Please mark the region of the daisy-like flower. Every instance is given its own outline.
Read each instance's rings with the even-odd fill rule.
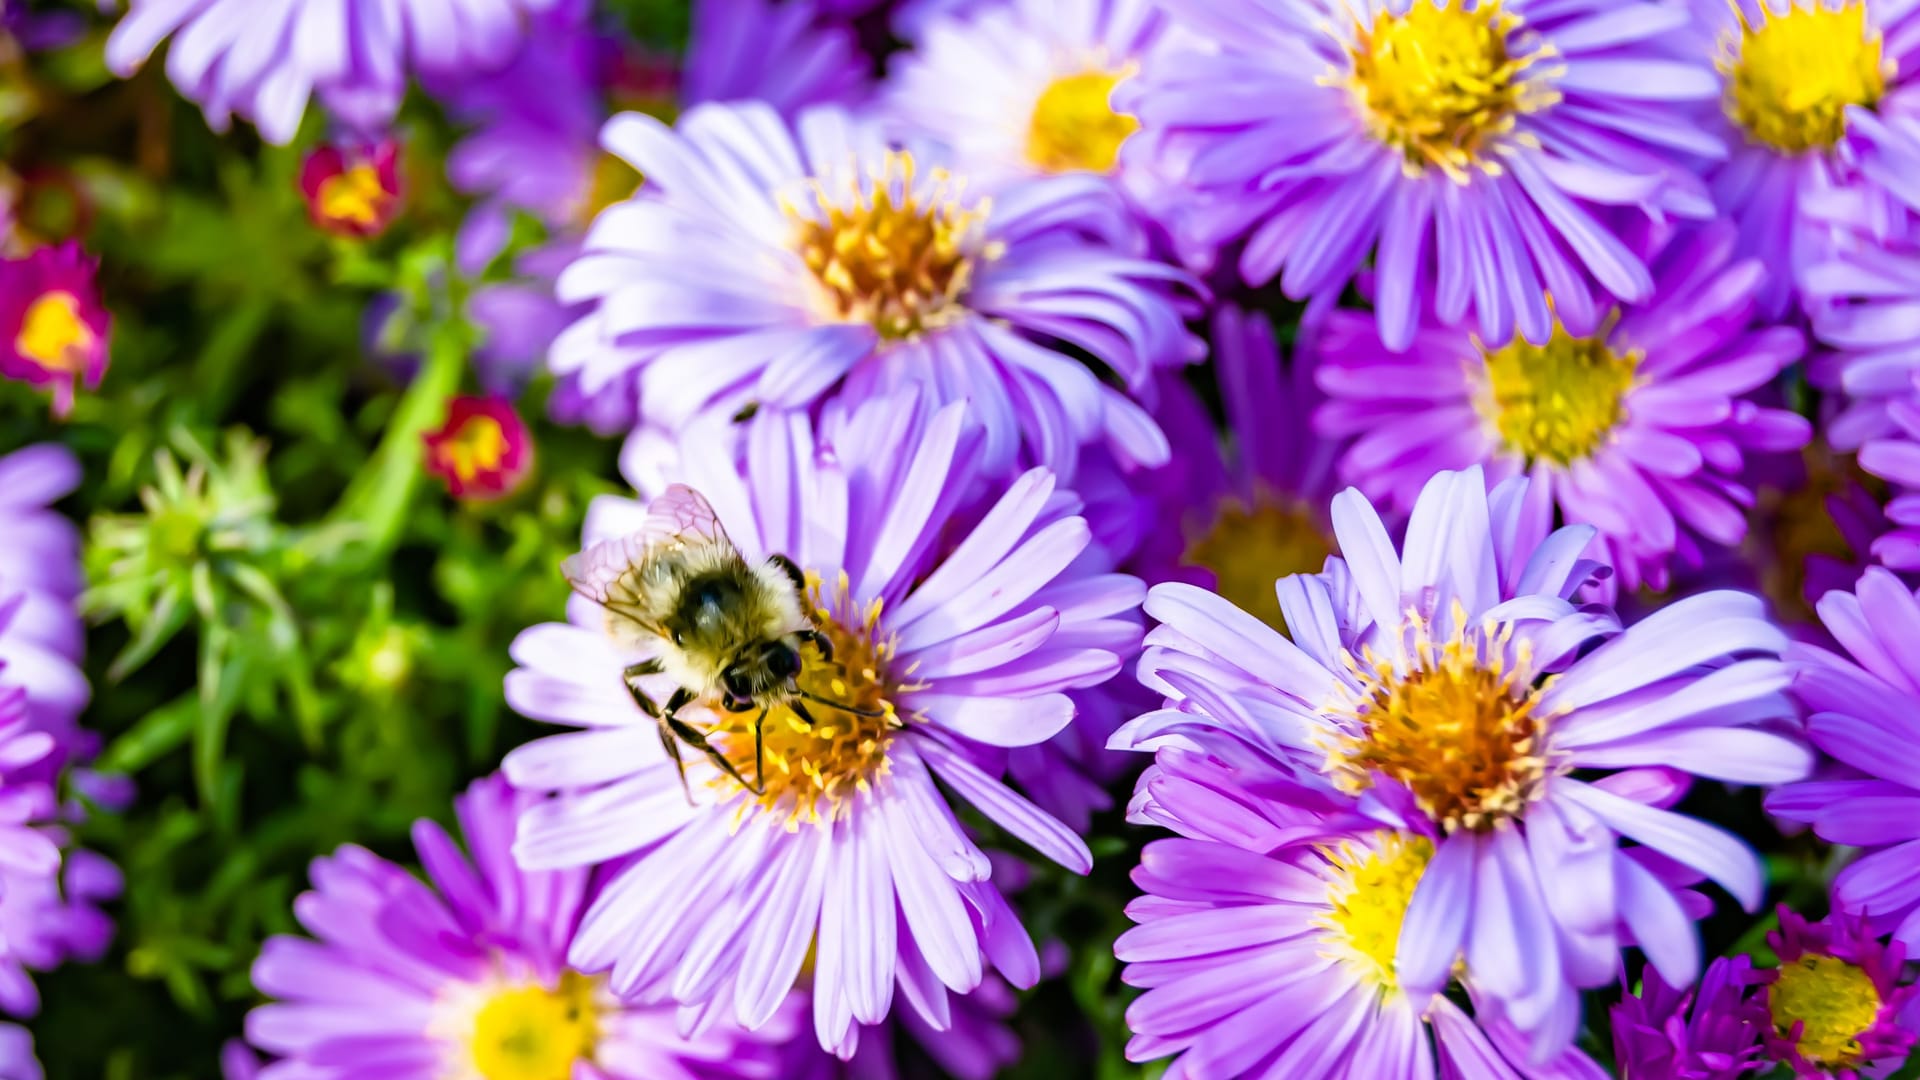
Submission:
[[[1073,721],[1071,690],[1105,682],[1139,641],[1139,581],[1078,562],[1090,532],[1043,468],[1018,476],[984,515],[956,517],[983,479],[982,435],[959,402],[933,410],[908,395],[865,400],[824,439],[801,415],[761,412],[742,433],[743,462],[724,452],[724,416],[687,432],[678,480],[647,514],[631,503],[598,502],[589,517],[587,565],[617,568],[648,538],[681,532],[703,493],[724,532],[752,566],[786,555],[804,576],[809,617],[830,648],[806,647],[797,680],[806,713],[778,701],[736,713],[695,705],[678,713],[729,764],[726,772],[677,744],[678,766],[624,674],[649,659],[611,636],[609,614],[581,596],[570,610],[571,623],[534,627],[515,641],[506,698],[526,716],[586,729],[539,740],[507,755],[504,772],[518,786],[557,793],[524,815],[515,852],[525,867],[574,866],[618,861],[572,944],[571,961],[584,971],[609,970],[615,991],[647,1001],[668,996],[756,1028],[773,1015],[812,955],[811,992],[819,1043],[846,1058],[857,1049],[859,1027],[886,1019],[898,984],[908,1004],[935,1028],[947,1026],[948,994],[972,992],[991,965],[1016,987],[1034,984],[1040,961],[984,854],[954,816],[943,787],[1043,855],[1079,873],[1091,865],[1082,839],[1006,787],[982,763],[1003,748],[1041,743]],[[678,688],[672,677],[635,675],[640,690],[658,703]]]
[[[500,398],[462,396],[451,400],[445,424],[423,436],[428,471],[442,480],[455,498],[475,500],[496,499],[515,491],[531,466],[533,447],[530,433],[510,402]]]
[[[39,995],[30,972],[51,970],[71,961],[91,963],[99,960],[112,940],[115,925],[102,906],[120,897],[124,882],[118,868],[98,853],[76,848],[65,851],[59,873],[38,873],[0,864],[0,976],[0,1009],[15,1016],[30,1017],[38,1011]],[[49,839],[64,839],[56,828]],[[0,1069],[0,1078],[13,1076]]]
[[[810,105],[832,103],[855,106],[868,94],[871,66],[851,28],[827,10],[832,5],[818,0],[702,0],[694,4],[686,57],[680,74],[678,100],[682,108],[710,102],[758,100],[789,117]]]
[[[85,584],[80,563],[81,541],[77,528],[49,505],[72,491],[81,481],[80,465],[70,452],[56,444],[34,445],[0,457],[0,611],[12,613],[0,622],[0,664],[6,667],[0,682],[24,688],[29,719],[37,730],[49,732],[65,745],[75,738],[75,722],[91,695],[80,665],[84,647],[84,627],[75,603]]]
[[[1920,97],[1920,8],[1903,0],[1691,0],[1698,18],[1695,52],[1713,57],[1724,81],[1720,128],[1728,153],[1709,178],[1716,202],[1738,224],[1741,255],[1756,257],[1773,271],[1760,286],[1760,309],[1771,318],[1785,314],[1806,271],[1833,255],[1836,245],[1831,229],[1808,213],[1842,187],[1864,200],[1881,239],[1887,235],[1899,200],[1920,207],[1920,128],[1915,127]],[[1703,137],[1676,124],[1675,139]]]
[[[1793,669],[1793,692],[1807,711],[1806,733],[1811,743],[1841,765],[1839,773],[1776,789],[1767,796],[1768,811],[1787,820],[1809,824],[1822,840],[1862,848],[1862,856],[1843,870],[1833,884],[1833,903],[1846,913],[1866,918],[1877,931],[1888,932],[1909,951],[1920,948],[1920,765],[1910,753],[1888,751],[1920,740],[1920,655],[1914,654],[1912,628],[1920,625],[1920,599],[1888,569],[1872,567],[1853,590],[1828,593],[1816,606],[1823,624],[1843,653],[1812,644],[1798,644],[1787,654]]]
[[[310,152],[303,163],[299,184],[314,225],[336,235],[360,238],[374,237],[385,230],[399,210],[401,202],[398,142],[387,138],[370,146],[321,146]]]
[[[974,992],[952,997],[945,1026],[936,1028],[912,1009],[897,1012],[887,1023],[863,1029],[859,1045],[851,1058],[844,1061],[820,1047],[808,1033],[797,1037],[787,1045],[780,1073],[781,1080],[905,1080],[911,1073],[902,1068],[899,1053],[903,1035],[922,1055],[933,1060],[944,1074],[959,1080],[989,1080],[1020,1059],[1020,1041],[1006,1022],[1018,1003],[1013,991],[1000,979],[990,975]]]
[[[718,1030],[693,1039],[679,1036],[671,1010],[622,1005],[599,979],[568,969],[563,956],[589,892],[585,871],[519,871],[509,853],[516,813],[528,802],[496,778],[485,778],[455,801],[470,857],[432,821],[417,821],[412,836],[429,883],[360,847],[348,846],[312,864],[313,890],[295,900],[295,914],[314,938],[279,936],[267,940],[252,970],[255,987],[278,1000],[258,1007],[247,1017],[247,1040],[280,1060],[259,1070],[260,1079],[361,1080],[376,1076],[416,1076],[468,1080],[774,1080],[773,1050],[735,1030]]]
[[[1779,929],[1768,934],[1767,942],[1781,960],[1779,968],[1759,973],[1765,985],[1761,998],[1767,1013],[1766,1047],[1776,1059],[1790,1064],[1798,1076],[1850,1080],[1862,1074],[1877,1075],[1905,1061],[1917,1036],[1898,1021],[1903,1011],[1920,990],[1903,979],[1904,946],[1883,944],[1861,922],[1832,916],[1815,924],[1782,907]]]
[[[1341,474],[1370,496],[1406,511],[1435,472],[1482,464],[1491,483],[1520,473],[1532,477],[1529,495],[1570,522],[1593,525],[1623,587],[1665,589],[1673,566],[1699,567],[1705,549],[1737,545],[1744,537],[1753,496],[1741,481],[1747,454],[1799,450],[1812,434],[1808,421],[1789,411],[1762,405],[1753,395],[1804,353],[1802,334],[1788,326],[1751,327],[1754,288],[1766,271],[1755,261],[1733,259],[1733,231],[1712,227],[1668,245],[1653,264],[1657,289],[1649,301],[1615,308],[1594,333],[1578,334],[1559,324],[1542,346],[1520,340],[1492,349],[1466,330],[1424,324],[1406,353],[1389,349],[1367,317],[1345,312],[1330,314],[1322,332],[1319,381],[1332,400],[1315,417],[1321,434],[1351,442],[1341,457]]]
[[[1340,556],[1321,575],[1285,577],[1276,585],[1291,641],[1213,594],[1180,583],[1156,586],[1145,608],[1163,624],[1149,635],[1140,678],[1167,696],[1167,707],[1137,719],[1115,737],[1116,745],[1150,750],[1172,740],[1231,763],[1264,756],[1353,813],[1431,844],[1397,937],[1396,978],[1418,1002],[1440,991],[1462,958],[1485,1007],[1525,1032],[1543,1054],[1568,1045],[1578,1024],[1578,989],[1613,982],[1622,944],[1636,943],[1672,985],[1686,985],[1697,975],[1700,948],[1687,907],[1673,891],[1682,870],[1712,878],[1750,911],[1760,903],[1764,880],[1758,859],[1735,836],[1667,809],[1686,773],[1738,783],[1781,783],[1806,775],[1812,756],[1782,729],[1794,715],[1780,652],[1786,642],[1753,595],[1711,591],[1673,603],[1624,631],[1606,608],[1576,606],[1568,599],[1602,568],[1581,558],[1594,534],[1583,525],[1548,533],[1527,507],[1530,484],[1517,476],[1489,492],[1478,469],[1436,475],[1414,507],[1399,551],[1374,510],[1356,490],[1335,497],[1332,515]],[[1257,784],[1240,797],[1259,808],[1279,797]]]
[[[108,365],[110,317],[101,303],[95,280],[99,262],[87,256],[76,241],[39,248],[17,258],[0,258],[0,375],[31,384],[50,387],[55,414],[63,415],[71,408],[76,386],[98,387]]]
[[[1115,87],[1138,72],[1145,60],[1177,39],[1165,14],[1148,0],[1013,0],[979,10],[963,8],[928,19],[915,33],[916,48],[891,64],[886,106],[908,131],[923,131],[949,144],[970,175],[991,183],[1037,175],[1077,172],[1110,175],[1143,201],[1153,188],[1137,171],[1120,169],[1120,147],[1139,126],[1135,118],[1115,110],[1111,102]]]
[[[1174,0],[1170,14],[1217,42],[1147,65],[1113,100],[1143,125],[1121,156],[1137,154],[1192,192],[1170,220],[1174,243],[1196,262],[1240,238],[1239,271],[1250,284],[1274,279],[1294,298],[1337,296],[1371,255],[1378,278],[1377,316],[1382,337],[1394,350],[1407,348],[1428,313],[1447,325],[1468,323],[1485,342],[1503,346],[1516,332],[1539,346],[1552,340],[1556,318],[1579,336],[1600,330],[1609,298],[1642,301],[1653,294],[1653,277],[1624,234],[1653,217],[1709,217],[1713,205],[1672,145],[1701,142],[1683,118],[1718,89],[1709,62],[1671,55],[1667,39],[1688,23],[1685,9],[1649,0],[1359,0],[1259,0],[1223,6],[1210,0]]]
[[[266,141],[284,145],[295,135],[310,98],[318,94],[332,115],[364,134],[377,134],[395,115],[411,74],[444,75],[502,68],[522,44],[529,14],[543,10],[559,0],[288,0],[267,4],[221,0],[135,0],[106,43],[108,67],[123,77],[133,74],[167,37],[176,38],[166,60],[168,76],[182,94],[200,105],[211,127],[224,132],[234,114],[252,122]]]
[[[1326,1077],[1487,1080],[1521,1077],[1598,1080],[1606,1073],[1575,1049],[1536,1060],[1512,1026],[1485,1017],[1480,1024],[1450,999],[1406,984],[1401,974],[1405,952],[1400,930],[1435,847],[1429,839],[1379,830],[1341,837],[1309,819],[1270,816],[1175,768],[1155,777],[1154,798],[1162,810],[1180,819],[1184,838],[1153,841],[1132,878],[1145,894],[1127,906],[1136,924],[1114,944],[1127,983],[1147,989],[1127,1010],[1129,1060],[1142,1061],[1179,1053],[1165,1074],[1168,1080],[1206,1080],[1217,1077],[1321,1078]],[[1237,829],[1215,836],[1218,823],[1249,815],[1275,835],[1300,836],[1263,851],[1242,846]],[[1287,785],[1285,772],[1254,767],[1259,782]]]
[[[1610,1024],[1620,1075],[1631,1080],[1735,1080],[1764,1068],[1761,1039],[1770,1018],[1764,1006],[1751,991],[1758,980],[1746,955],[1713,960],[1695,988],[1682,989],[1671,986],[1652,968],[1645,969],[1640,993],[1627,995],[1611,1009]]]
[[[1811,630],[1818,620],[1814,605],[1831,590],[1851,588],[1870,564],[1872,545],[1890,527],[1874,482],[1859,469],[1856,459],[1835,453],[1823,440],[1814,440],[1800,454],[1761,459],[1748,475],[1757,496],[1752,528],[1731,577],[1759,590],[1770,600],[1776,618],[1796,629]]]
[[[549,364],[588,394],[637,394],[639,419],[675,432],[703,414],[731,415],[746,407],[804,410],[837,391],[857,400],[907,386],[945,401],[967,399],[986,425],[983,452],[993,472],[1037,461],[1065,474],[1084,444],[1105,440],[1126,461],[1153,464],[1167,459],[1167,444],[1144,410],[1050,341],[1079,346],[1137,391],[1157,368],[1197,359],[1199,345],[1186,331],[1168,289],[1180,273],[1115,250],[1135,229],[1118,197],[1096,179],[1050,178],[986,192],[942,168],[935,150],[889,146],[877,126],[827,106],[803,112],[792,129],[764,104],[696,107],[672,130],[653,117],[626,113],[610,121],[602,141],[648,179],[642,192],[602,214],[589,234],[584,255],[559,277],[560,299],[589,305],[588,313],[556,340]]]

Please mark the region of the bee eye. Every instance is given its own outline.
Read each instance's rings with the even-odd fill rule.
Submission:
[[[770,673],[779,678],[785,678],[794,675],[799,669],[799,658],[794,650],[780,645],[770,648],[766,661]]]
[[[671,631],[671,640],[676,646],[680,646],[684,644],[684,636],[681,630],[675,629]]]
[[[751,692],[743,676],[736,671],[730,670],[723,674],[722,679],[723,685],[729,694],[737,698],[745,699],[749,697]]]

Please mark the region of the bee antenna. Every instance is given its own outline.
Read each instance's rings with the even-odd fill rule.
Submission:
[[[885,715],[885,711],[881,709],[872,709],[864,708],[843,702],[836,701],[818,696],[796,686],[794,690],[798,697],[858,716],[869,718],[878,718]]]

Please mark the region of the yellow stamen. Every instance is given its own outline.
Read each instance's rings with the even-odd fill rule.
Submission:
[[[1831,1068],[1844,1068],[1857,1062],[1863,1049],[1858,1038],[1876,1023],[1882,1002],[1871,977],[1861,968],[1836,957],[1808,954],[1781,967],[1776,981],[1768,988],[1767,999],[1775,1028],[1782,1037],[1789,1036],[1796,1021],[1805,1023],[1796,1048],[1808,1061]]]
[[[1350,48],[1351,72],[1346,78],[1375,137],[1401,151],[1410,174],[1435,166],[1458,181],[1468,179],[1470,167],[1497,173],[1498,167],[1488,154],[1499,140],[1514,130],[1516,116],[1547,108],[1560,98],[1545,82],[1550,72],[1528,72],[1552,50],[1522,32],[1519,17],[1503,11],[1500,0],[1490,0],[1470,9],[1460,0],[1415,0],[1405,15],[1378,12],[1371,26],[1355,26]]]
[[[467,419],[454,434],[440,445],[440,453],[447,468],[464,483],[472,483],[478,475],[499,470],[510,448],[509,441],[501,424],[491,416],[476,415]]]
[[[79,300],[69,292],[47,292],[34,300],[27,308],[15,344],[19,353],[48,371],[83,372],[98,338],[82,319]]]
[[[1397,989],[1396,958],[1401,929],[1410,900],[1434,852],[1431,841],[1422,837],[1380,832],[1368,843],[1344,842],[1323,852],[1330,865],[1328,901],[1331,909],[1323,924],[1339,948],[1337,957],[1354,965],[1383,992]]]
[[[1105,70],[1096,68],[1058,78],[1049,83],[1036,100],[1030,122],[1026,150],[1027,159],[1044,173],[1079,171],[1106,173],[1113,169],[1122,143],[1140,126],[1133,116],[1115,111],[1110,102],[1115,87],[1132,73],[1131,69]]]
[[[367,164],[356,164],[321,182],[317,195],[320,210],[323,216],[332,221],[351,223],[365,228],[379,224],[392,197],[385,189],[375,168]]]
[[[1305,502],[1262,491],[1250,503],[1233,496],[1221,500],[1204,531],[1189,530],[1190,541],[1181,560],[1188,565],[1202,566],[1215,572],[1217,593],[1285,634],[1286,628],[1274,586],[1278,578],[1297,573],[1319,572],[1333,549],[1319,518]]]
[[[1755,27],[1740,13],[1741,30],[1723,39],[1719,67],[1726,77],[1725,111],[1754,141],[1788,154],[1832,148],[1845,135],[1847,107],[1876,105],[1896,71],[1894,62],[1884,55],[1881,31],[1868,22],[1865,3],[1851,0],[1836,7],[1815,0],[1804,7],[1797,1],[1788,12],[1770,15]]]
[[[593,1057],[600,1032],[595,981],[568,971],[554,990],[535,984],[508,987],[489,997],[476,1013],[470,1043],[473,1067],[484,1080],[571,1080],[576,1062]]]
[[[1617,351],[1608,344],[1608,329],[1588,338],[1574,338],[1556,322],[1552,338],[1540,347],[1517,337],[1509,346],[1485,353],[1476,408],[1497,432],[1504,445],[1530,462],[1544,460],[1563,466],[1590,456],[1610,438],[1625,415],[1624,400],[1632,386],[1643,355],[1640,351]]]
[[[998,253],[980,240],[989,208],[985,200],[962,204],[960,185],[942,170],[935,170],[925,190],[917,190],[913,157],[904,151],[893,151],[863,179],[836,193],[817,180],[814,184],[814,211],[786,207],[795,224],[794,247],[816,279],[820,307],[828,320],[870,324],[887,340],[908,338],[951,321],[960,311],[976,258],[991,259]]]
[[[1449,833],[1458,829],[1482,830],[1522,814],[1548,770],[1543,748],[1543,716],[1537,712],[1538,690],[1531,683],[1530,649],[1524,641],[1514,646],[1510,624],[1490,633],[1464,631],[1468,616],[1456,602],[1450,620],[1455,628],[1444,642],[1436,642],[1429,622],[1415,618],[1412,648],[1397,662],[1367,652],[1347,663],[1361,690],[1329,705],[1329,711],[1350,721],[1327,745],[1327,771],[1342,789],[1357,793],[1371,786],[1376,773],[1406,785],[1420,808]]]

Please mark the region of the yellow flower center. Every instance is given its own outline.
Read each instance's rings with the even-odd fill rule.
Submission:
[[[85,370],[89,353],[96,345],[97,337],[81,318],[79,300],[69,292],[47,292],[33,301],[26,310],[15,344],[19,353],[49,371],[78,372]]]
[[[1216,593],[1285,634],[1286,626],[1275,592],[1276,579],[1292,574],[1318,572],[1334,550],[1316,515],[1306,503],[1262,492],[1251,503],[1231,497],[1220,500],[1212,523],[1192,538],[1181,559],[1185,564],[1204,567],[1216,574]]]
[[[1406,785],[1419,807],[1446,831],[1486,829],[1499,820],[1520,817],[1548,770],[1542,747],[1542,717],[1536,712],[1537,692],[1529,681],[1529,649],[1521,642],[1514,665],[1506,662],[1512,627],[1504,625],[1489,638],[1456,630],[1445,643],[1436,643],[1426,621],[1415,626],[1413,648],[1399,665],[1369,653],[1347,662],[1362,686],[1354,698],[1333,703],[1329,710],[1352,721],[1327,747],[1329,775],[1345,790],[1358,793],[1372,785],[1376,773]],[[1457,627],[1466,622],[1465,612],[1456,604],[1451,619]]]
[[[1491,0],[1468,10],[1462,1],[1416,0],[1403,16],[1381,11],[1370,26],[1356,26],[1351,46],[1350,83],[1373,136],[1401,151],[1409,173],[1436,166],[1456,179],[1466,180],[1469,165],[1497,172],[1487,154],[1496,140],[1512,131],[1517,116],[1551,106],[1559,96],[1539,80],[1527,78],[1528,69],[1551,53],[1548,47],[1520,34],[1521,19],[1502,10],[1500,0]]]
[[[1324,923],[1346,960],[1355,965],[1383,991],[1397,989],[1396,963],[1398,942],[1404,918],[1417,884],[1433,854],[1433,845],[1427,838],[1382,832],[1366,844],[1344,842],[1324,853],[1330,864],[1329,911]]]
[[[957,315],[977,257],[990,259],[997,253],[979,241],[989,208],[985,200],[962,204],[961,185],[943,170],[934,170],[928,190],[916,191],[914,158],[904,151],[893,151],[873,171],[838,194],[819,181],[813,183],[817,214],[786,208],[796,227],[794,246],[818,283],[820,308],[831,321],[869,323],[887,340],[907,338],[950,321]]]
[[[605,209],[634,195],[641,185],[642,178],[639,172],[623,159],[611,153],[602,153],[596,161],[581,208],[579,220],[582,225],[589,224]]]
[[[1740,31],[1723,39],[1719,67],[1726,76],[1725,110],[1752,140],[1788,154],[1833,147],[1846,133],[1846,108],[1877,104],[1895,67],[1884,55],[1881,32],[1868,23],[1865,3],[1851,0],[1835,8],[1814,0],[1803,7],[1797,2],[1787,13],[1769,15],[1758,27],[1748,24],[1742,12]]]
[[[1113,71],[1095,69],[1057,78],[1047,85],[1035,103],[1030,123],[1026,149],[1027,159],[1044,173],[1079,171],[1106,173],[1113,169],[1122,143],[1140,126],[1133,116],[1115,111],[1110,102],[1115,87],[1132,73],[1127,68]]]
[[[318,194],[320,212],[331,221],[350,223],[364,227],[371,227],[379,223],[391,197],[383,186],[377,171],[373,166],[364,163],[354,165],[320,183]]]
[[[809,598],[819,630],[831,643],[833,656],[829,662],[811,644],[805,648],[797,683],[810,698],[799,703],[812,720],[811,724],[788,702],[769,703],[760,726],[764,762],[763,793],[749,798],[764,812],[784,814],[790,832],[803,823],[830,824],[851,794],[867,791],[873,778],[888,771],[888,746],[905,721],[895,710],[892,696],[914,687],[896,683],[890,670],[894,649],[893,640],[879,632],[881,605],[877,599],[862,609],[851,598],[849,582],[842,573],[832,605],[825,603],[817,576],[809,572]],[[756,708],[721,714],[722,722],[709,737],[744,778],[754,779]],[[739,790],[735,780],[722,774],[714,781],[729,791]],[[858,621],[849,626],[843,619],[848,612],[858,612]],[[851,705],[857,712],[824,703]]]
[[[1805,1023],[1796,1047],[1801,1055],[1813,1063],[1830,1067],[1846,1067],[1857,1061],[1863,1049],[1858,1038],[1875,1024],[1882,1002],[1870,976],[1860,968],[1836,957],[1808,954],[1780,968],[1777,981],[1768,988],[1767,1001],[1777,1033],[1787,1038],[1796,1022]]]
[[[440,444],[440,454],[445,467],[464,483],[472,483],[478,475],[498,471],[510,447],[507,436],[501,424],[491,416],[477,415],[468,418],[450,438]]]
[[[1746,553],[1760,568],[1760,586],[1778,613],[1791,621],[1810,622],[1818,617],[1805,596],[1808,559],[1821,555],[1847,563],[1857,562],[1865,552],[1857,551],[1842,531],[1828,505],[1830,499],[1856,488],[1866,489],[1877,504],[1884,504],[1887,494],[1882,483],[1862,471],[1854,461],[1811,446],[1802,452],[1806,470],[1805,482],[1789,490],[1767,487],[1758,490],[1754,529],[1750,530]]]
[[[1532,462],[1543,460],[1562,465],[1586,458],[1606,442],[1625,415],[1624,398],[1633,385],[1642,354],[1637,351],[1616,351],[1607,344],[1608,330],[1587,338],[1574,338],[1556,323],[1552,339],[1540,347],[1517,338],[1506,347],[1484,353],[1484,370],[1477,408],[1496,430],[1505,447]]]
[[[533,984],[502,989],[486,1000],[475,1016],[470,1045],[473,1067],[484,1080],[572,1080],[575,1062],[593,1057],[600,1032],[595,981],[570,971],[563,975],[556,990]]]

